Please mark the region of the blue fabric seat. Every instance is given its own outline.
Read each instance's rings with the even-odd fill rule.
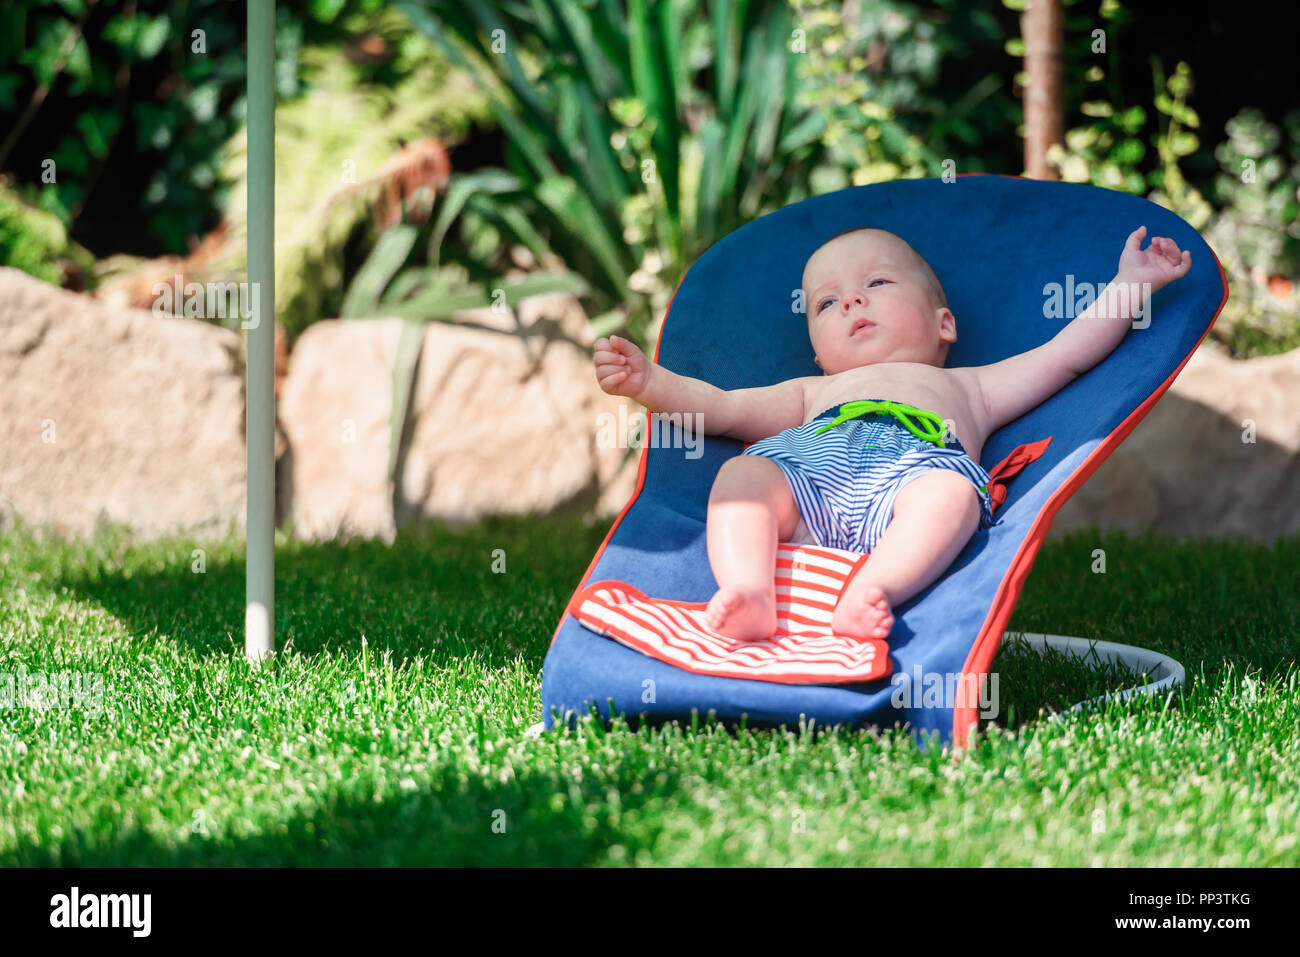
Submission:
[[[689,721],[693,711],[750,727],[841,725],[856,728],[907,722],[917,739],[963,744],[977,725],[980,703],[974,696],[924,695],[913,679],[957,689],[988,671],[1038,549],[1057,510],[1153,406],[1205,336],[1226,299],[1228,286],[1218,259],[1197,232],[1177,215],[1140,197],[1094,187],[974,174],[953,180],[901,180],[812,197],[751,222],[713,245],[690,268],[674,294],[655,355],[663,367],[730,389],[760,386],[817,373],[803,313],[791,310],[806,259],[825,239],[854,226],[876,226],[899,234],[930,262],[946,289],[959,333],[948,360],[949,367],[989,364],[1046,342],[1073,317],[1047,318],[1047,285],[1099,287],[1113,277],[1126,235],[1145,222],[1149,236],[1169,236],[1193,255],[1190,273],[1153,296],[1149,328],[1132,329],[1109,357],[1036,408],[988,437],[980,464],[989,470],[1019,446],[1052,437],[1046,451],[1010,481],[998,526],[977,533],[940,580],[898,608],[889,644],[894,673],[913,682],[908,696],[894,677],[859,685],[793,685],[691,674],[589,631],[567,613],[557,628],[542,671],[545,726],[594,710],[608,720],[611,706],[631,722]],[[700,458],[687,459],[680,448],[643,448],[636,491],[577,587],[602,579],[620,579],[656,597],[706,602],[716,589],[705,547],[705,516],[711,485],[721,463],[742,450],[739,441],[709,435]]]

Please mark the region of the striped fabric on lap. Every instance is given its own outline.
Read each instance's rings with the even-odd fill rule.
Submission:
[[[831,626],[834,607],[847,581],[867,556],[831,547],[779,543],[775,576],[778,621],[776,634],[764,641],[742,642],[717,634],[703,622],[707,603],[652,598],[627,583],[611,580],[593,582],[573,595],[568,610],[587,628],[671,665],[697,674],[762,680],[790,684],[825,684],[862,682],[884,678],[891,669],[886,642],[833,635]]]

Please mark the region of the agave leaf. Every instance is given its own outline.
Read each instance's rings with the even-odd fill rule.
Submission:
[[[558,50],[562,48],[562,30],[556,18],[556,11],[552,10],[550,0],[528,0],[526,12],[522,3],[502,4],[503,10],[514,13],[521,18],[529,20],[547,48],[551,50]]]
[[[738,214],[747,219],[755,215],[757,203],[768,180],[768,168],[782,105],[780,91],[785,81],[786,52],[785,45],[789,30],[778,5],[765,5],[762,10],[762,27],[748,38],[753,41],[747,81],[756,90],[753,99],[754,109],[745,143],[749,147],[740,154],[740,182],[744,182],[744,191],[738,205]]]
[[[477,9],[475,19],[481,24],[485,15],[481,4],[459,3],[439,4],[437,17],[427,10],[428,4],[412,0],[395,0],[395,5],[407,15],[413,28],[438,44],[453,62],[474,77],[491,74],[509,90],[528,115],[524,123],[493,89],[486,89],[489,105],[496,119],[521,148],[541,178],[553,171],[551,164],[545,160],[546,151],[532,131],[549,132],[553,119],[550,112],[536,96],[534,83],[527,80],[514,54],[518,42],[507,33],[505,55],[494,54],[482,45],[479,28],[465,16],[462,8],[468,6]],[[452,42],[449,32],[478,54],[481,63],[471,63],[459,46]],[[488,36],[497,26],[490,21],[482,33]],[[498,68],[504,59],[508,68],[506,77]]]
[[[741,88],[734,112],[726,118],[727,128],[721,157],[719,174],[721,182],[719,193],[728,203],[728,219],[735,207],[733,198],[741,170],[740,160],[755,102],[755,84],[746,82]],[[755,59],[752,46],[746,59]]]
[[[734,112],[740,50],[740,26],[744,23],[748,6],[748,0],[738,0],[734,3],[716,3],[712,5],[711,14],[713,37],[715,96],[718,111],[721,116],[729,116]]]
[[[505,79],[512,93],[523,107],[532,114],[541,129],[545,129],[550,112],[537,94],[537,83],[527,77],[519,61],[516,51],[522,48],[519,40],[510,30],[507,20],[492,9],[492,5],[475,0],[462,0],[459,4],[475,21],[483,34],[490,36],[499,29],[504,42],[502,52],[490,54],[488,62],[492,64],[497,74],[501,75],[500,65],[505,66]]]
[[[502,201],[487,193],[479,193],[469,198],[468,205],[496,223],[506,233],[511,235],[514,241],[522,244],[529,249],[538,263],[545,261],[549,248],[544,238],[539,234],[521,208],[516,196]]]
[[[632,89],[633,85],[628,54],[627,23],[623,4],[616,0],[599,0],[588,10],[593,38],[599,49],[597,54],[605,65],[614,72],[616,83],[611,88],[610,98],[627,95]]]
[[[416,294],[427,294],[431,295],[448,292],[461,280],[454,270],[423,267],[413,267],[404,270],[393,280],[380,302],[376,315],[387,317],[395,315],[392,310]]]
[[[543,181],[535,191],[539,200],[564,226],[573,236],[580,237],[620,297],[628,297],[627,278],[630,272],[622,262],[623,244],[610,233],[607,223],[592,205],[584,190],[570,178],[556,176]]]
[[[603,314],[590,318],[588,322],[588,332],[594,338],[603,337],[623,327],[626,317],[622,309],[615,309]]]
[[[662,112],[658,115],[653,138],[664,192],[663,211],[666,215],[666,240],[674,261],[680,261],[684,252],[680,213],[681,209],[680,180],[682,130],[679,107],[691,97],[690,81],[686,74],[680,52],[680,39],[684,32],[681,0],[664,0],[658,5],[661,59],[664,65],[659,79],[664,89]]]
[[[340,311],[340,318],[356,318],[376,315],[381,296],[386,286],[408,257],[418,234],[418,228],[409,224],[401,224],[384,232],[348,287]]]
[[[577,102],[583,122],[586,163],[574,171],[587,184],[596,204],[605,210],[606,217],[617,223],[624,202],[629,198],[628,173],[621,166],[610,141],[613,130],[607,119],[608,113],[599,109],[593,99],[591,89],[584,84],[576,88]]]
[[[395,353],[393,367],[393,402],[390,418],[390,442],[387,472],[390,485],[396,497],[398,484],[397,465],[402,437],[411,402],[414,384],[425,331],[423,321],[403,321]]]
[[[697,200],[696,235],[701,242],[717,235],[720,218],[721,186],[721,168],[716,158],[721,155],[724,137],[724,127],[716,117],[709,116],[700,130],[699,139],[704,161],[702,167]]]
[[[624,84],[621,77],[610,67],[611,59],[599,49],[594,41],[594,35],[599,28],[593,15],[595,11],[584,9],[568,0],[550,0],[563,23],[566,39],[563,48],[573,51],[586,76],[588,82],[582,85],[584,90],[591,90],[603,100],[607,101],[622,94]],[[557,45],[554,49],[562,49]]]
[[[781,140],[777,147],[777,154],[787,155],[810,143],[815,142],[823,133],[827,126],[827,119],[825,113],[821,111],[815,111],[808,114],[789,130]]]
[[[443,290],[436,293],[423,293],[395,306],[389,314],[400,318],[423,321],[451,319],[458,312],[492,305],[496,290],[501,290],[503,303],[511,305],[531,296],[563,292],[579,296],[589,294],[589,285],[580,275],[567,271],[533,273],[520,280],[493,286],[477,283],[452,291]]]
[[[502,193],[518,191],[521,187],[519,180],[511,174],[499,169],[490,168],[467,174],[455,174],[450,178],[447,191],[443,198],[429,244],[429,259],[431,266],[436,268],[439,263],[442,242],[453,221],[459,216],[466,203],[477,193]]]

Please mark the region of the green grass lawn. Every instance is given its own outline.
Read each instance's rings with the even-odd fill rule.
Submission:
[[[1300,540],[1264,547],[1163,542],[1081,532],[1042,549],[1012,621],[1012,629],[1105,638],[1167,652],[1188,667],[1187,692],[1051,721],[1047,713],[1129,681],[1005,648],[997,658],[1003,712],[965,755],[918,750],[906,732],[728,731],[717,726],[608,731],[586,720],[577,731],[532,737],[523,732],[540,718],[541,666],[558,616],[607,530],[555,515],[544,519],[496,519],[454,531],[438,523],[404,529],[393,547],[365,542],[319,546],[279,540],[276,572],[278,661],[257,672],[242,657],[244,574],[242,541],[137,543],[111,530],[87,544],[38,543],[19,531],[0,536],[0,680],[71,672],[88,676],[77,708],[8,705],[0,711],[0,865],[623,865],[1271,865],[1300,863],[1300,706],[1297,702]],[[1106,573],[1092,572],[1095,548],[1106,550]],[[506,572],[492,572],[495,549],[504,549]]]

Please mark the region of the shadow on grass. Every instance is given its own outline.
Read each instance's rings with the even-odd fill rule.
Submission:
[[[265,833],[243,837],[207,837],[182,823],[188,839],[174,844],[139,829],[73,829],[54,847],[21,841],[3,862],[12,866],[583,866],[602,862],[616,844],[625,848],[627,863],[656,840],[652,815],[637,815],[648,824],[630,836],[621,829],[621,815],[638,811],[677,789],[678,782],[661,773],[656,780],[632,769],[612,780],[605,776],[564,777],[528,773],[527,766],[507,783],[486,780],[454,768],[445,769],[435,784],[375,801],[362,788],[326,795],[320,804],[263,824]],[[225,833],[239,828],[237,822],[213,821]],[[608,793],[616,787],[620,800],[611,803]]]
[[[586,526],[575,512],[541,516],[496,516],[456,528],[435,520],[401,528],[392,547],[381,541],[358,539],[315,544],[291,540],[275,549],[275,616],[278,647],[292,646],[299,654],[358,652],[363,634],[373,650],[391,649],[394,664],[419,654],[440,662],[473,653],[492,667],[520,657],[539,669],[562,610],[607,530],[609,522]],[[173,540],[152,543],[109,545],[106,560],[77,563],[77,570],[43,578],[40,588],[57,593],[65,586],[76,598],[97,604],[123,623],[134,640],[165,637],[202,656],[231,654],[243,645],[246,574],[243,539],[232,537],[220,542]]]
[[[393,545],[363,540],[313,544],[291,541],[276,550],[276,637],[302,654],[357,653],[363,634],[373,650],[390,649],[395,665],[410,656],[424,656],[439,665],[472,655],[491,668],[519,660],[540,671],[555,626],[610,523],[588,526],[573,512],[545,516],[498,516],[456,528],[436,521],[404,526]],[[1211,680],[1226,666],[1268,671],[1295,660],[1294,634],[1300,623],[1295,594],[1300,592],[1300,539],[1280,540],[1272,547],[1232,542],[1186,542],[1088,528],[1043,546],[1013,616],[1011,629],[1100,637],[1163,651]],[[105,561],[72,563],[79,570],[45,577],[39,587],[57,592],[62,586],[123,620],[134,640],[166,637],[202,656],[229,655],[242,646],[245,570],[242,539],[202,545],[175,539],[155,544],[121,547]],[[1052,661],[1000,651],[993,666],[1001,675],[1001,723],[1017,726],[1036,719],[1043,709],[1062,711],[1079,701],[1141,683],[1122,671],[1099,672],[1075,661]],[[1094,573],[1094,550],[1102,546],[1111,558],[1109,574]],[[196,546],[207,550],[205,571],[193,571]]]

